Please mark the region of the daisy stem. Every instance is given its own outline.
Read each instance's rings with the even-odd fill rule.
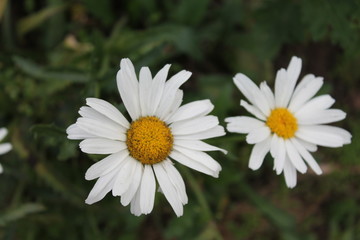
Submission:
[[[200,186],[188,168],[181,167],[181,169],[183,173],[187,179],[190,185],[190,186],[194,192],[197,199],[202,209],[203,214],[204,212],[204,216],[208,221],[209,219],[209,225],[213,231],[214,235],[214,239],[218,239],[221,240],[223,239],[218,229],[212,213],[206,199],[205,198]]]

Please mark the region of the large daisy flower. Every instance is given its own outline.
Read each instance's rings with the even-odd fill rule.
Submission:
[[[86,204],[92,204],[102,199],[108,192],[112,191],[113,196],[121,196],[121,205],[131,204],[130,210],[135,215],[148,214],[153,210],[156,187],[158,182],[160,192],[164,194],[177,216],[181,216],[183,212],[183,206],[188,202],[184,181],[172,162],[174,160],[190,168],[217,178],[222,166],[204,151],[225,151],[200,140],[226,135],[216,116],[208,115],[214,107],[209,100],[196,101],[180,106],[183,98],[183,91],[178,88],[189,79],[191,73],[185,70],[181,71],[166,81],[170,65],[164,66],[153,78],[148,67],[141,67],[138,81],[132,62],[128,59],[121,59],[120,68],[117,74],[117,85],[123,102],[131,118],[130,122],[111,104],[106,101],[95,98],[86,98],[86,106],[81,107],[79,112],[80,116],[76,122],[67,129],[68,139],[84,139],[80,144],[81,151],[91,154],[111,154],[93,165],[87,171],[85,177],[88,180],[98,179],[86,200]]]
[[[265,156],[269,151],[274,159],[274,168],[277,174],[284,172],[285,181],[289,188],[295,187],[297,182],[297,172],[306,173],[308,164],[317,175],[323,173],[317,162],[309,152],[316,152],[317,146],[340,147],[351,142],[351,134],[345,130],[338,127],[323,125],[329,123],[339,121],[345,118],[345,112],[337,109],[329,109],[336,101],[328,95],[314,97],[323,84],[323,78],[311,74],[304,76],[300,83],[295,86],[301,70],[302,60],[293,56],[287,69],[280,69],[277,73],[275,81],[275,95],[264,81],[258,88],[245,74],[237,73],[233,80],[235,84],[251,104],[241,99],[240,104],[256,118],[246,116],[232,117],[226,119],[228,132],[247,134],[246,141],[250,144],[255,144],[250,155],[249,167],[256,171],[262,164]]]
[[[12,149],[12,145],[9,143],[4,143],[0,144],[0,155],[2,155],[8,152]],[[7,129],[5,128],[0,128],[0,141],[2,141],[8,133]],[[0,165],[0,175],[3,172],[3,168],[1,164]]]

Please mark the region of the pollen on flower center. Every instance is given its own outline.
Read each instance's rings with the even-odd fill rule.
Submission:
[[[166,159],[170,153],[172,149],[173,145],[173,136],[169,127],[162,121],[156,117],[152,116],[142,117],[135,121],[131,123],[131,125],[127,132],[127,138],[126,142],[129,152],[131,156],[139,161],[144,164],[155,164],[160,162]]]
[[[286,139],[294,136],[298,128],[297,121],[293,114],[289,112],[289,110],[285,108],[277,108],[273,110],[272,110],[270,115],[267,119],[266,123],[273,133],[277,134],[278,136]]]

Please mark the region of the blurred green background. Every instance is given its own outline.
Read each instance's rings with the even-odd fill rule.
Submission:
[[[91,0],[76,1],[46,0],[0,0],[0,126],[9,127],[9,135],[6,140],[14,145],[13,151],[0,157],[5,172],[0,177],[0,239],[151,239],[271,239],[309,240],[318,239],[341,240],[360,239],[360,173],[359,111],[360,107],[360,0],[212,0],[162,0],[103,1]],[[330,93],[337,101],[334,107],[344,109],[348,114],[346,120],[337,124],[353,133],[353,143],[340,149],[321,148],[314,154],[325,173],[320,177],[310,171],[304,175],[298,174],[298,186],[293,191],[286,187],[282,176],[277,176],[272,169],[272,159],[268,156],[262,168],[255,172],[247,168],[251,147],[246,144],[242,135],[232,134],[209,141],[228,150],[230,154],[212,153],[213,157],[219,161],[223,168],[219,180],[176,165],[185,179],[189,201],[182,218],[177,218],[162,194],[157,193],[155,207],[151,215],[139,217],[131,215],[128,207],[121,206],[119,199],[108,195],[102,201],[90,206],[83,202],[95,182],[84,180],[85,170],[100,157],[80,153],[77,141],[66,140],[65,128],[77,120],[79,106],[85,105],[85,97],[103,98],[124,110],[116,86],[115,78],[121,57],[130,57],[138,70],[143,65],[149,66],[154,74],[166,63],[172,63],[171,75],[182,69],[193,72],[191,79],[181,88],[185,90],[184,102],[208,98],[216,105],[213,114],[218,115],[222,125],[226,116],[249,115],[238,105],[242,96],[232,83],[232,77],[238,72],[245,73],[258,83],[266,79],[272,87],[277,69],[287,66],[293,54],[303,59],[302,76],[308,73],[326,77],[321,93]]]

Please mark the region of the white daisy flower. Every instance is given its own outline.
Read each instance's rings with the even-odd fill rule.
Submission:
[[[157,183],[178,217],[183,214],[183,207],[188,201],[184,182],[181,176],[170,159],[174,160],[186,166],[217,178],[222,166],[204,151],[226,151],[206,143],[201,140],[225,135],[224,127],[220,126],[217,116],[207,115],[214,109],[212,103],[208,100],[195,101],[181,106],[183,91],[178,88],[189,79],[191,73],[185,70],[181,71],[166,81],[170,65],[164,66],[153,78],[148,67],[141,68],[138,82],[132,62],[128,59],[121,59],[120,68],[117,74],[117,83],[121,98],[131,118],[131,123],[111,104],[103,100],[95,98],[86,98],[86,106],[81,107],[79,112],[80,116],[76,122],[67,129],[68,139],[84,139],[80,144],[81,151],[91,154],[110,154],[109,156],[91,166],[87,171],[85,177],[88,180],[98,179],[86,200],[86,204],[92,204],[102,199],[110,190],[114,196],[121,196],[121,204],[125,206],[131,203],[131,212],[137,216],[150,213],[153,208]]]
[[[12,149],[12,145],[9,143],[4,143],[0,144],[0,155],[2,155],[8,152]],[[7,129],[5,128],[0,128],[0,143],[3,140],[8,133]],[[3,171],[3,168],[1,164],[0,165],[0,175]]]
[[[235,84],[251,104],[241,99],[240,105],[257,118],[243,116],[226,118],[228,132],[247,134],[246,141],[250,144],[255,144],[252,150],[249,162],[249,167],[254,170],[259,169],[263,162],[265,156],[269,151],[274,159],[274,168],[277,174],[284,173],[286,183],[289,188],[295,187],[297,182],[297,172],[306,173],[308,164],[316,174],[321,174],[322,170],[309,152],[316,152],[317,146],[340,147],[351,142],[351,134],[345,130],[338,127],[323,125],[328,123],[340,121],[346,117],[346,113],[338,109],[329,109],[336,101],[328,95],[314,97],[323,84],[323,78],[310,74],[305,76],[295,88],[301,69],[302,62],[300,58],[293,57],[287,69],[280,69],[277,73],[275,84],[275,95],[264,81],[259,88],[247,77],[239,72],[233,79]]]

